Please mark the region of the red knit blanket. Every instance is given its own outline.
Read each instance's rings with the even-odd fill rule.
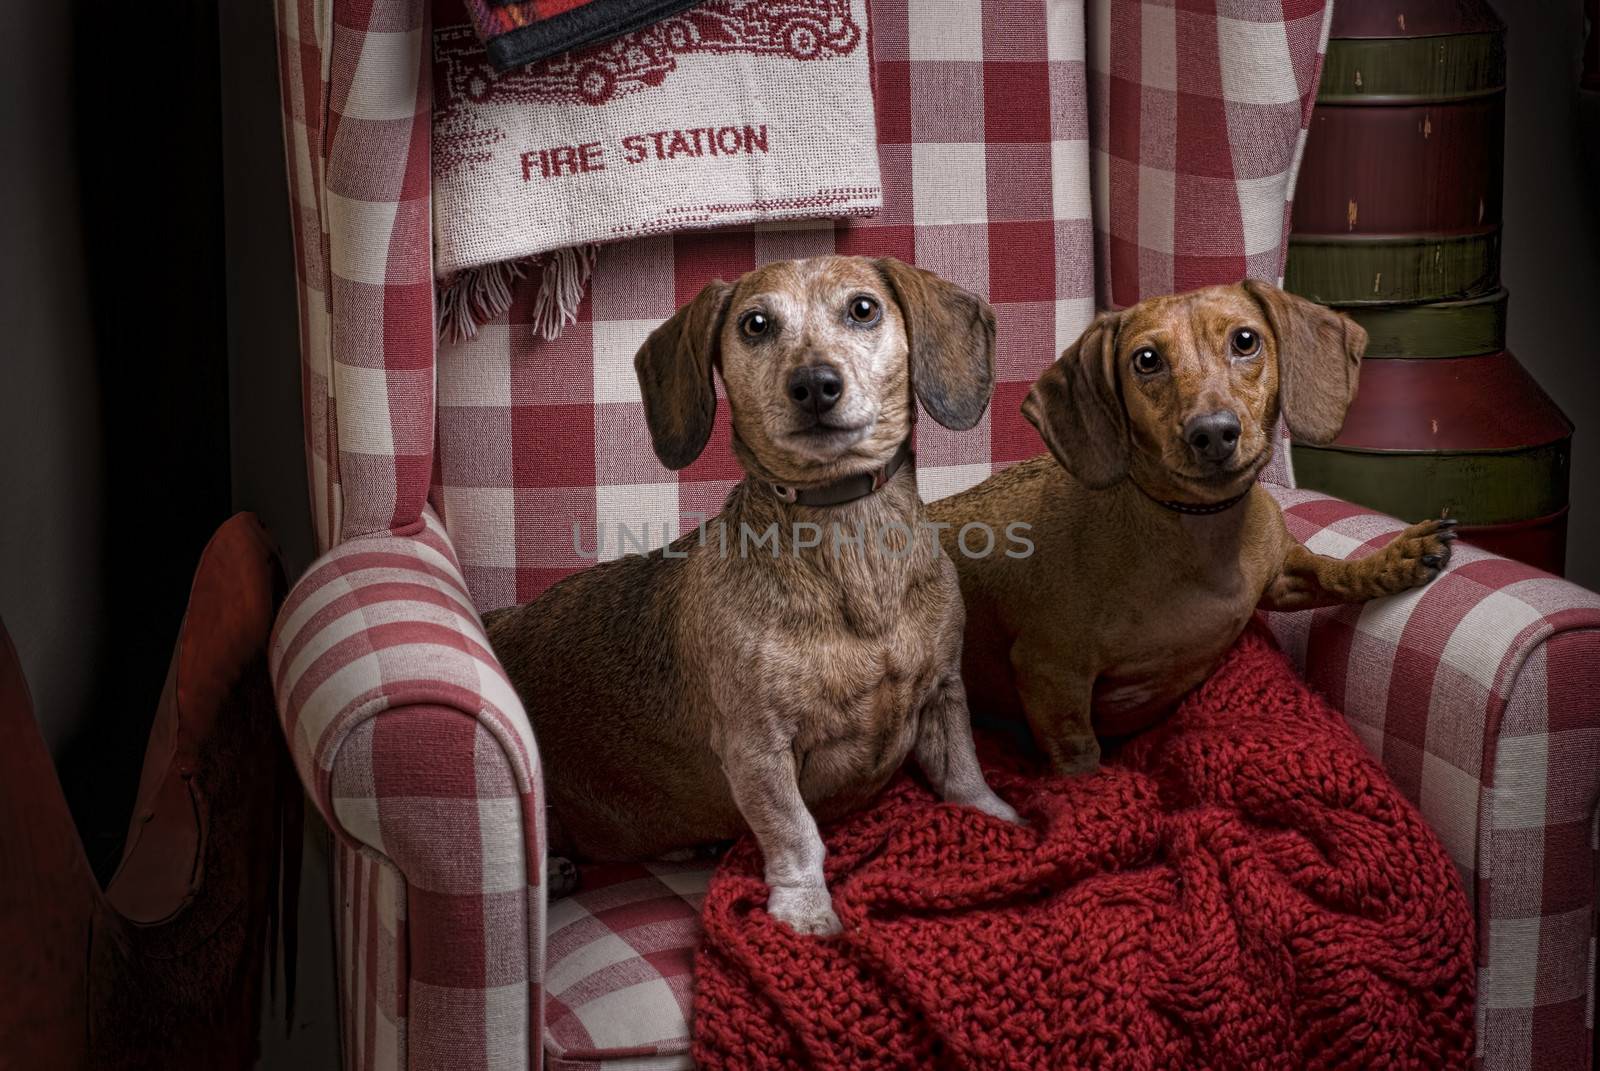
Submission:
[[[1020,829],[934,799],[922,783],[904,774],[869,807],[825,829],[828,877],[845,933],[836,939],[801,938],[766,914],[759,853],[748,837],[731,851],[711,881],[703,912],[705,935],[696,968],[694,1059],[700,1069],[875,1068],[1449,1068],[1467,1066],[1473,1046],[1474,923],[1459,876],[1434,835],[1336,714],[1300,680],[1263,631],[1252,626],[1220,668],[1164,725],[1128,743],[1095,777],[1047,779],[993,739],[982,741],[990,783],[1032,823]]]

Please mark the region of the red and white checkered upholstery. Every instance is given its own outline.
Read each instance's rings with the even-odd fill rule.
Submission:
[[[405,536],[386,533],[350,538],[321,558],[291,591],[276,625],[269,658],[291,751],[313,801],[338,835],[342,995],[361,1003],[343,1008],[346,1053],[410,1052],[411,1066],[459,1067],[468,1054],[492,1067],[523,1065],[538,1034],[544,925],[542,781],[531,727],[512,687],[492,654],[443,528],[429,509],[418,532]]]
[[[556,1071],[597,1071],[602,1068],[690,1069],[692,1065],[688,1052],[693,960],[699,937],[699,911],[714,864],[705,862],[656,864],[609,864],[584,867],[581,892],[550,904],[546,981],[546,1061]]]
[[[417,525],[427,496],[434,445],[434,330],[429,159],[431,83],[422,0],[277,0],[280,78],[300,307],[304,416],[314,525],[323,550],[353,536]]]
[[[348,1054],[359,1053],[346,1067],[401,1068],[409,1066],[407,1056],[408,1028],[406,1009],[409,988],[407,952],[406,880],[395,866],[377,852],[360,845],[346,845],[339,852],[333,877],[335,907],[339,921],[337,954],[340,1033]]]
[[[545,905],[539,761],[525,715],[486,645],[476,612],[529,597],[586,562],[572,548],[575,523],[587,550],[600,523],[679,530],[684,512],[714,510],[736,476],[723,421],[701,460],[677,475],[659,468],[648,446],[630,360],[641,337],[713,276],[731,277],[763,260],[827,251],[897,254],[988,295],[999,313],[999,384],[990,416],[967,434],[921,423],[918,471],[928,498],[950,492],[1042,447],[1017,412],[1027,385],[1100,306],[1127,305],[1150,293],[1280,271],[1287,209],[1329,13],[1321,0],[1091,0],[1087,18],[1077,0],[873,0],[870,29],[886,207],[876,220],[663,237],[606,248],[577,323],[552,343],[529,328],[529,294],[472,341],[435,348],[430,240],[428,9],[424,0],[279,0],[281,74],[300,294],[307,453],[321,558],[291,593],[274,639],[273,666],[285,726],[308,790],[336,833],[342,1016],[347,1067],[686,1067],[689,970],[706,867],[666,864],[589,870],[577,896]],[[1465,548],[1449,573],[1426,591],[1367,606],[1276,617],[1274,627],[1313,681],[1340,705],[1474,878],[1482,927],[1481,1038],[1485,1068],[1588,1067],[1595,799],[1600,793],[1600,602],[1579,588]],[[1358,553],[1397,526],[1340,502],[1280,487],[1295,532],[1323,553]]]
[[[1282,273],[1289,203],[1304,144],[1333,7],[1318,0],[1091,0],[1091,89],[1098,295],[1101,307],[1121,308],[1151,296],[1250,277],[1275,281]]]

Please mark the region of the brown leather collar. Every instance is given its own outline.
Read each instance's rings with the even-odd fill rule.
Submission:
[[[1156,498],[1135,482],[1135,486],[1152,501],[1166,509],[1186,515],[1212,515],[1224,512],[1241,502],[1250,493],[1251,487],[1237,495],[1219,502],[1201,505]]]
[[[881,490],[906,462],[914,460],[909,440],[902,442],[887,464],[878,470],[857,474],[813,488],[801,488],[774,483],[769,485],[776,496],[782,501],[805,506],[835,506],[855,501]]]

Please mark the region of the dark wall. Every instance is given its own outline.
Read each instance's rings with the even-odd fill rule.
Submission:
[[[73,119],[69,72],[61,67],[70,50],[70,12],[57,5],[26,5],[12,12],[7,34],[0,34],[0,127],[7,135],[6,162],[0,166],[0,202],[6,206],[5,238],[0,243],[0,309],[7,338],[0,359],[0,589],[0,612],[22,659],[49,746],[55,754],[76,734],[90,701],[93,672],[104,652],[106,596],[102,589],[105,511],[101,415],[89,297],[87,255],[80,216],[76,151],[69,137]]]
[[[115,863],[148,731],[200,549],[234,508],[261,512],[296,571],[313,556],[300,434],[296,314],[277,102],[275,48],[270,4],[221,5],[184,3],[154,20],[136,8],[79,5],[23,5],[0,45],[8,165],[0,166],[7,220],[0,256],[0,294],[8,337],[0,402],[0,611],[23,659],[43,728],[96,868]],[[219,35],[232,59],[223,82]],[[182,62],[150,62],[157,55],[182,56]]]
[[[297,576],[315,555],[302,432],[297,297],[280,112],[275,30],[271,3],[222,4],[220,12],[222,170],[225,244],[231,476],[234,507],[258,513],[273,533],[283,553],[291,576]]]
[[[148,732],[199,550],[230,510],[227,381],[215,13],[195,1],[164,9],[159,19],[136,5],[75,5],[28,5],[12,10],[5,38],[7,238],[3,259],[8,338],[6,389],[0,392],[6,446],[0,609],[20,649],[43,724],[93,865],[103,874],[117,860]]]
[[[1575,424],[1567,576],[1586,587],[1600,590],[1600,94],[1578,90],[1584,35],[1583,0],[1499,0],[1495,5],[1508,27],[1508,81],[1502,278],[1510,291],[1509,332],[1511,349]]]

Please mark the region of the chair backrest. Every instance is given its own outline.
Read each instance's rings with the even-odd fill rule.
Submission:
[[[740,474],[730,452],[725,405],[703,457],[676,475],[658,465],[650,447],[631,359],[645,335],[713,277],[733,278],[763,261],[828,252],[897,255],[987,296],[998,313],[997,390],[984,422],[960,434],[922,420],[916,448],[924,497],[947,495],[1043,448],[1018,408],[1031,382],[1101,307],[1123,307],[1147,295],[1281,272],[1288,202],[1327,36],[1325,0],[1219,0],[1215,10],[1114,0],[1035,0],[872,0],[870,38],[885,207],[874,219],[782,228],[737,228],[637,240],[603,248],[578,320],[552,342],[531,328],[532,289],[519,292],[508,314],[463,343],[432,346],[432,292],[427,254],[427,59],[419,0],[378,4],[357,14],[340,0],[322,20],[312,0],[282,4],[286,113],[302,258],[308,445],[319,534],[325,545],[365,532],[416,525],[426,500],[443,518],[481,609],[529,599],[558,578],[591,564],[597,533],[607,534],[600,556],[616,555],[615,526],[651,530],[654,544],[693,525],[685,514],[714,512]]]

